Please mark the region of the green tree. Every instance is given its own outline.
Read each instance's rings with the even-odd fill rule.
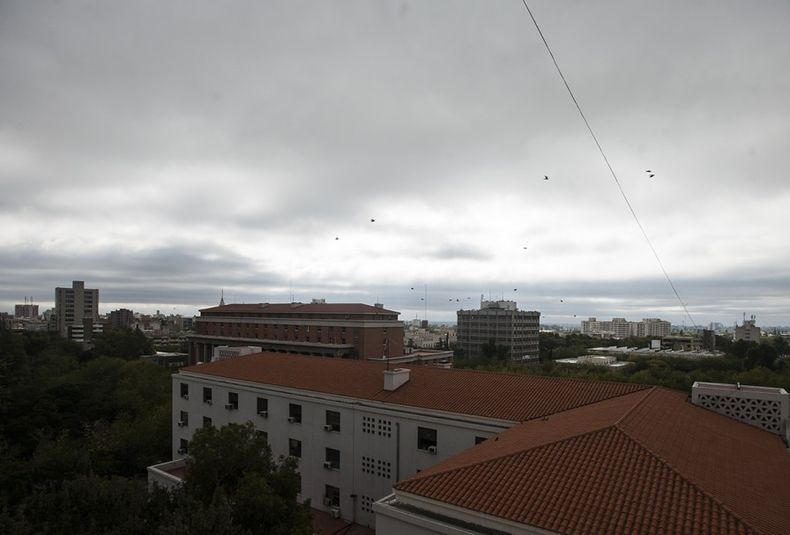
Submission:
[[[121,358],[126,359],[133,359],[143,355],[153,353],[153,348],[151,342],[140,330],[136,329],[123,328],[121,329],[112,329],[96,336],[93,341],[94,347],[92,354],[98,356],[104,356]]]
[[[233,513],[234,520],[238,525],[254,534],[274,535],[294,533],[311,534],[309,507],[296,502],[300,484],[296,459],[288,458],[275,462],[265,438],[257,433],[251,423],[243,424],[230,424],[221,428],[209,426],[197,430],[191,440],[185,480],[185,491],[191,497],[208,506],[220,499],[227,499]]]

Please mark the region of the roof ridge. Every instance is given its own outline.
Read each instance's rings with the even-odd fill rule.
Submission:
[[[707,498],[715,503],[743,525],[745,527],[758,534],[763,532],[744,519],[741,515],[736,513],[720,500],[711,494],[705,489],[678,470],[669,462],[661,456],[657,454],[639,440],[635,438],[615,424],[611,427],[621,434],[627,439],[633,442],[663,465],[674,474],[697,490]]]
[[[651,397],[658,387],[656,386],[650,386],[645,396],[627,410],[626,410],[624,414],[614,422],[613,426],[618,427],[618,430],[620,424],[638,407],[642,405],[647,399]]]

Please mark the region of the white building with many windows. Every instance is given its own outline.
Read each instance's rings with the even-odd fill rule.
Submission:
[[[527,419],[536,418],[643,389],[641,385],[616,384],[419,366],[389,370],[382,364],[326,358],[269,353],[263,353],[183,368],[173,376],[173,459],[188,455],[190,440],[195,430],[206,425],[251,422],[266,436],[275,456],[292,456],[300,459],[301,500],[309,498],[313,506],[354,523],[374,526],[373,503],[391,493],[395,483],[454,456]],[[173,462],[149,468],[149,480],[165,486],[174,485],[183,474],[183,463]]]

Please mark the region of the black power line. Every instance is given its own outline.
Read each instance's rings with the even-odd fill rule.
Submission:
[[[687,308],[662,262],[659,255],[648,236],[622,186],[599,141],[574,94],[555,57],[540,27],[526,1],[527,0],[521,0],[542,40],[564,85],[605,163],[620,193],[643,236],[650,248],[663,273],[678,301],[696,329],[697,325]]]

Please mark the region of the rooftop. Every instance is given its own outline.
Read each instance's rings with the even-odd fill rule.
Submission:
[[[556,532],[569,533],[790,533],[790,455],[779,437],[688,403],[685,394],[654,387],[518,425],[483,443],[395,485],[399,492],[425,497],[459,507]]]
[[[394,391],[384,391],[383,386],[384,364],[364,361],[290,355],[278,353],[259,353],[226,360],[181,368],[180,373],[206,375],[300,389],[353,398],[510,421],[522,421],[538,418],[649,388],[643,385],[455,369],[447,369],[424,366],[411,366],[410,381]]]
[[[251,313],[284,314],[288,315],[297,313],[302,314],[338,314],[342,315],[351,314],[400,314],[398,312],[375,306],[359,303],[259,303],[255,304],[230,304],[201,309],[200,313]]]

